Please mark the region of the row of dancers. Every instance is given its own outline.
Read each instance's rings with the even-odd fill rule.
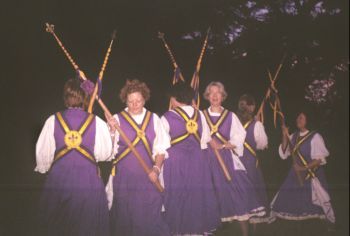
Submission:
[[[263,124],[254,118],[256,104],[253,96],[247,95],[240,96],[237,114],[225,109],[222,105],[228,95],[222,82],[211,82],[205,90],[204,97],[210,104],[210,108],[200,111],[193,106],[194,90],[185,83],[176,83],[169,92],[171,109],[160,117],[144,107],[150,96],[150,91],[146,84],[138,80],[127,81],[120,93],[120,99],[126,105],[125,109],[112,117],[106,116],[106,122],[97,116],[86,111],[89,94],[78,79],[70,79],[64,85],[63,98],[66,109],[50,116],[46,121],[36,145],[36,166],[35,171],[47,174],[40,200],[39,211],[39,231],[44,235],[116,235],[129,236],[204,235],[213,235],[223,222],[238,221],[243,235],[249,235],[249,224],[270,223],[279,218],[290,220],[321,219],[334,223],[335,219],[329,195],[323,167],[329,154],[322,137],[319,133],[308,129],[309,125],[307,112],[299,112],[296,121],[297,131],[290,135],[287,126],[282,128],[282,141],[278,151],[282,159],[293,158],[293,166],[272,202],[268,201],[264,179],[259,162],[258,151],[268,148],[268,140]],[[103,182],[98,163],[104,161],[112,161],[112,168],[106,187]],[[137,151],[150,170],[146,173],[135,155]],[[160,191],[155,186],[159,181],[165,191]],[[132,142],[132,148],[127,141],[124,135]],[[115,126],[120,127],[124,134],[122,135]]]

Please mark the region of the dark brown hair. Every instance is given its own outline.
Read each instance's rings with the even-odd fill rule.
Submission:
[[[77,79],[71,79],[66,82],[64,86],[63,97],[64,103],[67,108],[70,107],[75,107],[84,108],[88,99],[88,97],[81,87],[80,86],[80,81]]]
[[[256,105],[256,103],[255,99],[252,95],[248,94],[243,94],[239,99],[239,101],[246,101],[247,105]]]
[[[140,81],[136,79],[132,80],[127,80],[125,85],[124,86],[121,90],[119,95],[122,102],[125,103],[127,102],[127,96],[130,94],[137,92],[141,93],[141,94],[145,101],[148,101],[150,98],[150,90],[146,84],[146,83]]]
[[[192,102],[194,98],[195,94],[194,90],[188,84],[183,82],[179,82],[171,87],[168,93],[169,98],[173,97],[179,102],[188,105],[192,105]]]

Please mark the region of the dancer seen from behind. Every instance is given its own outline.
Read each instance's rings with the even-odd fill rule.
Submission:
[[[184,83],[178,83],[171,88],[170,95],[171,106],[173,109],[165,113],[161,119],[165,129],[171,138],[171,146],[168,150],[169,158],[165,160],[164,167],[165,203],[165,218],[170,228],[172,235],[201,235],[209,233],[217,228],[220,222],[217,202],[211,177],[209,163],[203,150],[208,149],[208,143],[217,148],[210,135],[209,128],[202,113],[191,106],[194,96],[194,92],[192,88]]]
[[[87,92],[82,89],[94,86],[85,86],[88,81],[81,85],[79,80],[72,79],[65,82],[63,97],[66,109],[49,117],[45,123],[36,145],[36,166],[35,171],[47,174],[40,201],[39,212],[39,235],[65,235],[69,236],[102,235],[109,235],[110,231],[109,218],[105,188],[96,162],[109,160],[112,150],[112,144],[107,124],[98,117],[85,111],[89,97]]]
[[[267,223],[269,220],[269,204],[267,195],[266,191],[266,187],[262,171],[260,166],[259,151],[266,149],[268,146],[268,138],[266,134],[265,129],[262,123],[254,118],[254,114],[256,107],[256,102],[253,96],[245,94],[240,97],[238,104],[238,108],[237,115],[246,131],[246,135],[244,143],[244,148],[243,155],[239,157],[246,169],[249,177],[253,184],[259,204],[264,207],[268,214],[262,217],[252,217],[249,222],[255,225],[258,223]]]

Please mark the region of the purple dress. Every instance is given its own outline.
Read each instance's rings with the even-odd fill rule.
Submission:
[[[111,210],[111,215],[112,235],[129,236],[165,236],[170,235],[166,224],[161,214],[162,203],[163,203],[162,195],[154,186],[132,152],[129,151],[116,165],[115,175],[113,179],[113,202]],[[154,165],[152,159],[148,151],[152,150],[153,142],[156,136],[154,129],[153,116],[152,112],[147,112],[142,125],[138,125],[127,112],[122,112],[130,120],[128,121],[122,114],[118,114],[121,129],[122,129],[131,141],[135,140],[139,136],[130,123],[130,121],[141,130],[144,126],[144,134],[151,150],[147,150],[145,143],[139,141],[135,146],[136,149],[150,168]],[[121,138],[118,143],[119,147],[116,159],[120,158],[128,147],[124,140]]]
[[[224,175],[221,167],[211,147],[210,149],[209,147],[207,155],[210,161],[211,170],[218,200],[220,205],[220,214],[222,222],[227,222],[235,220],[244,221],[254,216],[261,216],[265,214],[263,205],[258,202],[254,188],[254,187],[248,176],[246,171],[240,170],[236,170],[235,167],[232,156],[231,151],[226,149],[219,150],[220,153],[232,179],[231,181],[228,181]],[[205,115],[211,129],[213,138],[218,142],[222,144],[226,142],[230,139],[230,135],[232,120],[232,112],[225,111],[219,116],[210,116],[209,112],[205,111]],[[218,130],[212,130],[213,128],[211,124],[217,125]]]
[[[247,171],[248,176],[254,186],[256,192],[257,198],[259,205],[264,206],[267,211],[269,209],[265,183],[263,175],[260,167],[258,158],[257,153],[257,147],[256,149],[257,144],[255,139],[254,132],[256,122],[255,120],[248,123],[244,126],[246,130],[246,136],[243,155],[240,159],[244,165]],[[253,223],[260,223],[268,221],[268,217],[261,217],[257,218],[255,217],[250,221]]]
[[[175,140],[187,133],[186,124],[185,120],[179,115],[171,111],[169,111],[163,115],[169,124],[170,130],[170,135],[172,139],[172,146],[168,150],[169,158],[165,160],[164,167],[165,203],[165,214],[166,220],[170,228],[172,234],[201,234],[216,229],[220,222],[217,203],[215,196],[208,162],[201,148],[200,141],[202,130],[201,118],[198,111],[198,117],[196,120],[198,127],[197,138],[193,135],[191,135],[181,141],[174,143]]]
[[[105,235],[109,235],[109,219],[106,195],[103,182],[99,175],[98,168],[93,158],[95,139],[96,124],[95,117],[92,116],[91,122],[86,122],[87,126],[84,133],[81,135],[82,139],[78,149],[73,148],[62,155],[62,151],[66,149],[67,145],[65,141],[66,132],[58,119],[59,113],[70,130],[80,130],[83,125],[90,115],[82,110],[74,109],[70,109],[56,114],[55,118],[54,135],[56,143],[56,147],[55,158],[59,158],[52,165],[46,180],[40,202],[39,214],[40,220],[40,229],[43,235],[55,235],[59,236],[64,235],[80,236],[93,235],[98,236]]]
[[[319,206],[312,203],[312,198],[311,176],[306,172],[302,172],[301,176],[304,181],[303,186],[300,186],[298,179],[293,167],[292,167],[289,172],[287,177],[276,196],[271,205],[272,216],[289,220],[302,220],[318,218],[321,219],[326,219],[323,209]],[[298,132],[293,135],[291,143],[294,146],[302,140],[298,150],[307,163],[311,162],[311,141],[316,132],[311,132],[303,137],[302,138]],[[317,177],[323,188],[327,191],[328,187],[325,176],[324,171],[322,166],[319,166],[316,170],[312,170],[312,173]],[[301,158],[297,157],[296,159],[298,164],[303,165]]]

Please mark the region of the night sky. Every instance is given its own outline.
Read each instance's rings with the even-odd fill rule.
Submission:
[[[55,31],[79,66],[91,80],[96,81],[113,30],[117,29],[117,35],[104,77],[102,98],[112,112],[117,114],[123,107],[117,94],[127,79],[137,78],[146,82],[151,90],[151,100],[146,106],[152,111],[162,114],[168,107],[166,91],[171,85],[173,69],[163,45],[157,37],[157,32],[162,31],[173,51],[186,79],[191,79],[202,44],[203,38],[191,41],[181,40],[181,36],[194,29],[204,32],[210,26],[220,24],[214,16],[212,9],[227,3],[223,1],[166,1],[162,0],[146,1],[66,1],[36,1],[11,1],[1,6],[1,77],[0,81],[2,109],[0,119],[2,130],[1,135],[0,196],[0,235],[30,235],[30,223],[35,211],[35,206],[45,177],[34,172],[35,164],[35,144],[45,120],[52,114],[63,109],[62,90],[66,80],[75,76],[75,72],[52,36],[45,31],[45,22],[55,24]],[[250,35],[249,42],[253,52],[270,41],[270,53],[259,56],[248,56],[241,60],[233,60],[230,53],[221,48],[215,53],[210,52],[205,55],[200,75],[201,83],[201,93],[210,81],[218,80],[224,83],[229,94],[225,106],[235,112],[238,98],[245,93],[251,93],[256,97],[259,104],[268,86],[267,68],[274,71],[283,55],[283,50],[274,47],[274,34],[280,34],[269,27],[264,34]],[[349,154],[348,143],[349,139],[348,78],[342,84],[343,97],[326,109],[318,107],[309,108],[320,118],[328,108],[333,111],[332,119],[325,125],[319,127],[332,154],[326,168],[338,221],[338,228],[348,233],[348,223]],[[287,115],[287,121],[292,128],[297,110],[305,105],[304,92],[305,83],[302,70],[294,73],[286,67],[277,85],[280,89],[283,108]],[[274,129],[271,124],[272,116],[268,111],[267,132],[270,138],[269,150],[261,155],[267,160],[262,164],[269,187],[273,193],[282,182],[291,163],[279,160],[277,153],[280,135],[279,129]],[[348,54],[348,9],[344,16],[324,23],[315,33],[327,35],[327,52],[331,61],[342,55]],[[95,113],[103,117],[100,109],[96,104]],[[301,30],[289,28],[292,32]],[[203,108],[208,104],[202,103]]]

